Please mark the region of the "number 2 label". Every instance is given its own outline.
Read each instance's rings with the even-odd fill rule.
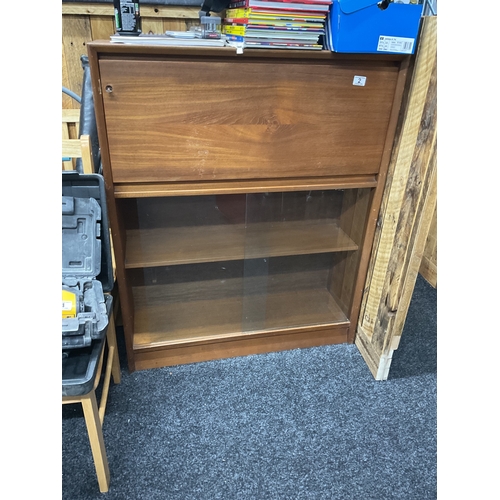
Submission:
[[[356,76],[358,75],[354,76],[353,85],[360,86],[365,86],[366,82],[366,77],[364,76]]]

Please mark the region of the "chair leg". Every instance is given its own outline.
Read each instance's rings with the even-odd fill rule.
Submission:
[[[112,372],[113,380],[115,384],[119,384],[121,381],[120,365],[119,360],[118,348],[116,338],[116,331],[114,318],[113,311],[109,316],[109,323],[107,331],[107,341],[109,347],[114,347],[112,366]]]
[[[104,442],[101,423],[99,414],[95,391],[92,391],[81,399],[86,424],[96,471],[100,491],[103,493],[108,491],[109,487],[110,476],[108,462]]]

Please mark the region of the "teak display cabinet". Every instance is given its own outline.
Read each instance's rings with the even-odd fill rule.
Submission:
[[[241,56],[230,48],[174,48],[91,42],[88,46],[101,151],[129,367],[135,370],[256,353],[353,341],[371,247],[406,78],[408,56],[386,55],[344,55],[322,52],[247,49]]]

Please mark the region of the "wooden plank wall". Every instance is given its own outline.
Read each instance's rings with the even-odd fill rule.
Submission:
[[[93,40],[107,40],[115,31],[113,4],[87,3],[66,3],[62,2],[62,86],[81,96],[83,75],[80,57],[87,54],[86,43]],[[163,33],[167,30],[175,30],[182,31],[187,30],[193,25],[199,23],[198,7],[180,6],[141,6],[142,29],[144,33],[159,34]],[[62,98],[62,109],[79,108],[79,104],[72,98],[63,93]]]
[[[419,272],[434,288],[437,288],[437,206],[436,206],[426,243]]]
[[[387,380],[393,352],[398,347],[436,205],[437,186],[436,179],[437,121],[437,17],[424,17],[412,80],[407,99],[403,104],[402,124],[397,136],[389,169],[365,287],[355,342],[376,380]]]

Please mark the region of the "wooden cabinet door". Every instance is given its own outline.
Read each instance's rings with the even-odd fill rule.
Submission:
[[[114,183],[266,179],[377,174],[380,168],[400,65],[395,61],[292,60],[267,58],[189,58],[176,57],[150,58],[103,58],[99,64],[111,168]],[[365,77],[364,86],[358,84],[357,76]]]

